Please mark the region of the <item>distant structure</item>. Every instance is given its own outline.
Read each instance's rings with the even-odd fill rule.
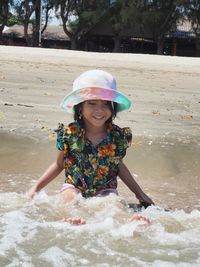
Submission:
[[[48,26],[44,33],[43,32],[41,40],[42,44],[42,47],[47,48],[49,48],[70,49],[70,41],[66,34],[64,33],[63,28],[62,26]],[[22,46],[26,46],[26,41],[24,37],[24,29],[23,25],[15,25],[11,27],[7,27],[6,29],[3,33],[4,41],[5,39],[5,44],[9,45]],[[31,28],[29,28],[28,32],[31,36]]]
[[[164,55],[189,56],[195,56],[195,42],[196,38],[189,21],[185,21],[184,23],[178,25],[177,30],[173,32],[166,36],[164,48],[163,53]],[[112,30],[108,25],[105,25],[106,21],[101,23],[99,23],[89,31],[87,33],[84,38],[84,40],[80,40],[78,49],[86,51],[105,52],[112,52],[114,44]],[[137,30],[136,29],[134,33],[127,29],[124,35],[120,48],[120,52],[125,53],[137,53],[156,54],[156,44],[153,40],[153,37],[150,33]],[[43,48],[71,49],[71,42],[67,35],[64,32],[62,26],[57,26],[49,25],[41,37],[41,42]],[[26,46],[26,42],[24,36],[24,30],[23,25],[15,25],[9,28],[7,26],[3,33],[4,44],[9,45],[22,46]],[[31,34],[31,29],[29,29],[29,34]]]

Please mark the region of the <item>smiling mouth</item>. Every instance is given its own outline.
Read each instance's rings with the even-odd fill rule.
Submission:
[[[97,120],[101,120],[104,119],[104,116],[93,116],[93,118]]]

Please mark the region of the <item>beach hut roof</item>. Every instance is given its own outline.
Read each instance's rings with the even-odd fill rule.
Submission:
[[[62,26],[58,25],[48,25],[46,29],[42,35],[43,40],[44,39],[55,40],[67,40],[69,39],[67,35],[65,33]],[[15,25],[6,29],[3,34],[6,35],[12,35],[16,36],[20,38],[23,38],[24,36],[24,26],[22,25]],[[28,34],[32,34],[32,27],[31,24],[28,28]]]

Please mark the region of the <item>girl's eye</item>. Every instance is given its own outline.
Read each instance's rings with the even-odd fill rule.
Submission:
[[[96,103],[92,101],[91,101],[86,102],[90,105],[95,105]]]
[[[103,103],[105,106],[109,106],[109,102],[108,101],[104,101]]]
[[[99,104],[95,101],[87,101],[86,103],[91,106],[94,106]],[[107,101],[102,101],[102,105],[108,107],[109,106],[109,102]]]

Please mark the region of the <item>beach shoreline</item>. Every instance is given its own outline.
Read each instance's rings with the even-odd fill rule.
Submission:
[[[72,121],[73,117],[62,110],[59,105],[63,97],[71,91],[73,80],[82,72],[90,69],[97,68],[105,70],[112,73],[116,78],[119,90],[128,96],[133,103],[132,108],[128,111],[123,112],[118,114],[115,123],[122,127],[130,126],[135,136],[150,138],[182,138],[199,140],[200,120],[200,58],[190,58],[150,55],[98,53],[64,50],[22,47],[0,46],[0,52],[1,56],[0,65],[0,79],[1,83],[0,92],[0,132],[5,133],[7,132],[19,135],[26,135],[40,139],[46,139],[51,138],[59,122],[66,124]]]

